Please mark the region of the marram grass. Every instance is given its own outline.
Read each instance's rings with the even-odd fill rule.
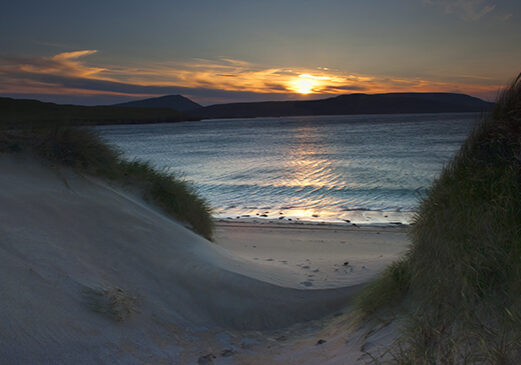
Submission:
[[[197,193],[189,183],[178,178],[165,170],[158,170],[148,163],[137,161],[128,161],[122,158],[117,150],[103,141],[94,130],[85,128],[72,127],[62,123],[56,123],[51,125],[13,129],[4,125],[0,130],[0,152],[22,152],[31,153],[47,161],[73,168],[79,172],[111,180],[119,184],[135,186],[142,192],[144,198],[160,207],[164,212],[185,223],[194,231],[208,239],[212,238],[213,224],[210,207]]]
[[[410,323],[403,331],[394,362],[406,364],[446,364],[461,363],[514,364],[521,363],[521,75],[500,96],[495,107],[472,132],[454,158],[444,169],[422,201],[410,232],[411,247],[403,259],[390,267],[359,297],[358,308],[367,315],[389,310],[399,311]]]

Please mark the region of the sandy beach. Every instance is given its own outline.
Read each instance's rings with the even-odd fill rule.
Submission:
[[[261,223],[234,223],[219,221],[216,224],[215,243],[229,251],[231,255],[251,263],[251,268],[246,272],[250,276],[288,287],[317,289],[346,287],[365,283],[373,278],[387,265],[398,258],[407,248],[408,243],[406,235],[408,230],[407,226],[387,227],[353,227],[348,225],[316,224],[294,224],[269,222]],[[257,271],[260,265],[262,271]]]
[[[355,363],[364,353],[368,338],[354,325],[349,306],[357,292],[387,264],[399,256],[407,246],[406,228],[363,228],[334,226],[227,223],[218,222],[214,242],[203,239],[124,188],[78,174],[71,170],[47,165],[22,157],[2,157],[0,161],[0,223],[0,273],[4,279],[0,284],[0,293],[4,304],[0,310],[0,358],[7,363],[64,363],[68,362],[220,364],[229,363],[324,363],[325,354],[340,363]],[[326,342],[317,347],[317,335]],[[346,335],[354,340],[346,346]]]

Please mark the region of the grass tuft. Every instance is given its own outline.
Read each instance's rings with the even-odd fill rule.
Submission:
[[[383,308],[387,308],[392,309],[400,303],[401,299],[408,289],[410,284],[407,266],[407,261],[401,260],[393,263],[382,272],[377,279],[368,285],[364,290],[356,299],[356,303],[357,307],[362,308],[365,316],[373,314]]]
[[[442,363],[472,363],[515,364],[521,355],[521,74],[499,97],[494,110],[474,129],[452,161],[445,167],[428,194],[422,199],[410,233],[412,245],[404,259],[390,267],[361,296],[357,306],[363,313],[370,314],[399,303],[410,323],[405,330],[397,362],[421,364]]]
[[[120,161],[121,174],[120,179],[132,184],[140,186],[145,191],[145,198],[155,203],[167,213],[182,221],[189,223],[193,230],[206,238],[211,239],[213,231],[213,222],[211,216],[211,209],[203,198],[200,197],[190,184],[175,177],[175,175],[165,170],[161,171],[154,168],[150,163],[137,161],[125,161]]]
[[[110,318],[118,322],[122,322],[128,320],[137,310],[137,297],[129,295],[128,293],[120,288],[113,287],[109,288],[98,289],[88,288],[84,291],[84,296],[87,304],[93,311],[107,315]]]

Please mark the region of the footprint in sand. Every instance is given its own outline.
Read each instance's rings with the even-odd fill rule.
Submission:
[[[313,285],[312,282],[308,281],[303,281],[305,282],[300,282],[300,286],[301,285],[308,287],[312,286]]]
[[[319,272],[319,269],[314,269],[316,270],[312,270],[312,272],[317,273]]]
[[[301,267],[304,269],[308,269],[311,267],[307,265],[306,265]]]
[[[274,261],[274,259],[270,258],[268,259],[264,260],[266,261]]]

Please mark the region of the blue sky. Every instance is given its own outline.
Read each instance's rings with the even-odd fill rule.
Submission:
[[[28,97],[49,101],[85,104],[107,104],[131,99],[176,93],[186,95],[203,104],[232,101],[316,98],[354,92],[433,91],[462,92],[493,100],[499,88],[521,71],[521,1],[507,0],[267,0],[259,1],[203,0],[181,1],[20,1],[3,4],[0,13],[0,96]]]

